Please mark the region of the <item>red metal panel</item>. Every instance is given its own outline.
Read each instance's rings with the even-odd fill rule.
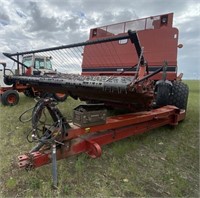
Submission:
[[[165,60],[168,62],[168,66],[177,67],[177,56],[178,34],[178,29],[172,27],[173,15],[172,13],[165,15],[147,18],[146,21],[155,19],[157,19],[153,21],[152,27],[145,29],[145,27],[141,28],[137,31],[141,46],[145,47],[144,48],[144,56],[147,61],[150,67],[157,67],[162,65]],[[126,43],[121,44],[117,41],[114,42],[101,44],[88,46],[85,46],[83,56],[82,68],[83,72],[81,73],[84,75],[108,75],[117,74],[121,73],[120,69],[124,68],[122,69],[133,67],[138,61],[137,53],[132,43],[129,41]],[[90,40],[92,40],[104,37],[116,36],[116,34],[112,34],[108,32],[109,28],[114,32],[118,31],[120,35],[121,34],[127,34],[124,32],[124,28],[121,28],[121,25],[128,25],[131,21],[98,28],[94,29],[96,30],[95,36],[90,35]],[[167,79],[172,80],[176,79],[177,73],[176,69],[168,73]],[[161,20],[163,16],[167,16],[168,20],[167,24],[162,25]],[[136,72],[132,71],[133,72],[125,72],[124,75],[132,75]],[[140,19],[132,22],[138,24],[144,19]],[[159,74],[155,76],[154,75],[153,79],[160,79],[160,74]],[[95,30],[92,28],[91,32]],[[111,68],[115,68],[114,70]]]
[[[164,27],[159,29],[153,30],[146,30],[138,32],[138,36],[141,44],[144,48],[144,57],[148,62],[149,66],[161,66],[164,60],[167,60],[169,66],[177,66],[177,56],[178,34],[178,29]],[[133,45],[130,41],[125,44],[120,44],[116,41],[114,42],[88,46],[85,46],[84,51],[82,67],[83,69],[101,67],[99,68],[110,67],[120,67],[118,68],[126,67],[130,67],[134,65],[138,62],[138,57],[135,49]]]

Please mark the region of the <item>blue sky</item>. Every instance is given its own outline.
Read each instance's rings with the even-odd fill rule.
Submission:
[[[83,0],[85,1],[77,0],[44,0],[40,1],[6,0],[0,0],[1,9],[0,10],[0,61],[7,61],[1,52],[15,52],[49,47],[88,40],[89,29],[97,26],[101,26],[109,24],[151,16],[172,12],[174,13],[174,26],[179,29],[179,43],[182,43],[184,47],[179,49],[178,58],[178,63],[179,67],[178,72],[184,72],[184,79],[199,79],[200,73],[199,51],[200,47],[200,31],[199,27],[200,11],[200,3],[196,0],[178,0],[174,1],[164,0],[142,0],[138,1],[134,0],[108,0]]]

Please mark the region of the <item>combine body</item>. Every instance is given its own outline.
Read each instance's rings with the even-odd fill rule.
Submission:
[[[129,29],[137,31],[139,39],[140,45],[145,48],[143,54],[148,63],[150,73],[155,71],[162,65],[164,60],[167,60],[168,64],[167,71],[167,80],[176,80],[177,76],[177,57],[178,35],[178,29],[173,27],[172,28],[173,18],[173,13],[165,14],[165,15],[150,17],[142,19],[130,21],[125,22],[96,28],[90,30],[90,34],[89,41],[105,38],[111,37],[115,37],[117,35],[125,35]],[[125,39],[118,42],[113,43],[108,43],[103,46],[103,50],[100,51],[100,47],[94,46],[86,46],[84,50],[82,68],[82,75],[118,75],[122,72],[126,75],[134,75],[136,71],[136,67],[134,67],[138,61],[138,55],[136,49],[132,47],[131,40]],[[162,72],[152,77],[152,79],[156,80],[160,80],[162,77]]]
[[[35,89],[42,92],[62,93],[69,95],[73,98],[85,101],[90,104],[78,106],[74,111],[73,123],[68,122],[57,107],[57,102],[51,97],[43,98],[39,100],[33,110],[31,123],[32,129],[28,133],[27,138],[29,142],[37,142],[36,146],[27,154],[19,156],[19,167],[24,167],[27,169],[35,168],[52,162],[53,170],[53,184],[57,187],[57,175],[56,160],[65,158],[72,155],[84,152],[93,158],[100,157],[102,151],[100,146],[155,128],[166,125],[177,125],[179,121],[184,119],[187,106],[188,93],[189,93],[188,87],[177,78],[177,62],[178,30],[172,27],[173,14],[164,14],[166,15],[157,16],[91,29],[89,41],[49,48],[4,55],[13,60],[19,65],[26,66],[24,62],[19,61],[20,56],[28,57],[32,54],[38,57],[44,55],[54,57],[54,64],[61,68],[76,68],[79,63],[81,66],[82,74],[56,74],[42,75],[36,71],[36,75],[30,71],[28,75],[5,75],[5,82],[15,85],[19,83],[24,86],[30,86]],[[113,117],[106,117],[107,107],[124,109],[128,109],[130,114],[117,115]],[[51,125],[45,122],[46,118],[45,108],[50,115],[53,123]]]

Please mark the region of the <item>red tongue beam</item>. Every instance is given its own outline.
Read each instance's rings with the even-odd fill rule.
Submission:
[[[63,159],[83,152],[94,158],[100,157],[102,152],[102,146],[134,135],[146,132],[152,129],[160,127],[166,125],[177,125],[179,121],[183,120],[185,117],[185,111],[177,108],[173,106],[166,106],[161,108],[146,112],[135,113],[117,116],[107,118],[106,123],[102,125],[94,126],[83,128],[75,127],[68,130],[68,136],[65,136],[62,141],[64,145],[57,147],[56,152],[56,156],[57,160]],[[50,148],[44,148],[39,151],[18,156],[19,163],[18,164],[20,168],[24,168],[28,169],[37,168],[52,162],[52,156]]]

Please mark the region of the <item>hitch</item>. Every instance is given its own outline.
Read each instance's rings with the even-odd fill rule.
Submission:
[[[185,111],[172,106],[167,106],[149,111],[140,112],[121,115],[106,118],[106,123],[89,126],[79,127],[71,123],[67,123],[66,120],[58,109],[54,100],[50,98],[48,99],[41,99],[36,105],[33,110],[32,124],[33,130],[30,132],[35,135],[32,141],[38,143],[30,152],[18,157],[19,162],[18,164],[20,168],[24,168],[30,170],[47,164],[52,163],[52,171],[53,185],[56,189],[58,185],[57,166],[57,160],[63,159],[76,154],[85,153],[92,158],[99,158],[102,154],[102,146],[125,138],[133,135],[140,134],[155,128],[169,124],[170,125],[177,125],[179,121],[183,120],[185,116]],[[39,138],[37,130],[39,131],[37,123],[40,122],[43,112],[46,107],[50,115],[54,118],[52,126],[54,126],[52,131],[48,130],[44,121],[42,128],[45,128],[43,135]],[[62,124],[58,124],[58,120],[62,120]],[[45,137],[43,141],[42,137]]]

